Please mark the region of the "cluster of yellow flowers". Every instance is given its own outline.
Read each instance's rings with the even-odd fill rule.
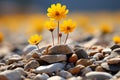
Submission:
[[[64,43],[66,43],[69,33],[73,31],[75,29],[76,25],[77,24],[70,19],[63,21],[63,24],[60,25],[60,20],[63,18],[65,18],[69,11],[68,8],[67,10],[65,5],[62,5],[59,3],[56,4],[52,4],[50,8],[48,8],[48,10],[46,11],[48,11],[47,15],[50,19],[50,21],[46,21],[45,24],[46,28],[51,32],[53,44],[54,46],[54,36],[53,32],[56,27],[58,27],[57,31],[58,39],[58,44],[61,43],[61,39],[62,35],[60,32],[60,31],[66,34],[67,34],[66,38]],[[33,45],[37,45],[37,47],[39,43],[42,39],[42,38],[41,34],[40,36],[36,34],[32,36],[31,36],[29,40],[28,41],[29,43]],[[56,19],[57,23],[55,21]]]
[[[73,31],[75,29],[76,25],[77,24],[70,19],[63,21],[63,24],[60,25],[59,22],[62,18],[65,18],[69,11],[68,8],[67,10],[65,5],[62,5],[59,3],[56,4],[52,4],[50,8],[49,7],[47,11],[49,12],[47,14],[50,19],[50,21],[47,21],[45,26],[46,26],[49,31],[51,31],[52,35],[53,43],[54,46],[54,40],[53,31],[56,27],[56,25],[55,21],[51,21],[51,19],[54,20],[56,20],[58,25],[57,24],[58,28],[57,30],[58,40],[58,44],[61,43],[61,36],[62,36],[60,32],[61,30],[61,32],[62,32],[66,34],[67,34],[66,38],[64,43],[66,43],[69,33]],[[60,31],[59,31],[59,29],[60,27]]]

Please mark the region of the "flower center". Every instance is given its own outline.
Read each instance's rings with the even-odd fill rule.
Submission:
[[[35,39],[34,43],[38,42],[36,41]]]
[[[57,10],[55,15],[57,16],[61,15],[60,14]]]
[[[70,28],[71,27],[67,26],[67,30],[70,30]]]

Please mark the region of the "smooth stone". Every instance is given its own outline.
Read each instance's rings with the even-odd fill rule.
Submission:
[[[118,44],[116,44],[112,46],[111,47],[112,50],[119,48],[120,48],[120,45]]]
[[[101,53],[104,48],[101,46],[93,46],[87,49],[90,49],[88,50],[87,51],[90,57],[91,56],[92,56],[96,54],[97,53]]]
[[[85,67],[85,68],[81,70],[82,74],[82,76],[86,76],[84,75],[87,74],[87,73],[92,71],[93,70],[89,67]]]
[[[47,79],[48,80],[67,80],[59,76],[53,76]]]
[[[33,71],[33,72],[38,73],[49,73],[56,72],[63,69],[65,65],[66,64],[60,63],[54,63],[52,64],[44,66],[41,66],[37,68],[34,70]]]
[[[24,69],[19,67],[15,69],[14,70],[14,71],[18,71],[21,75],[26,76],[27,74],[24,70]]]
[[[95,71],[101,72],[105,72],[105,71],[101,66],[97,66],[95,69]]]
[[[99,60],[105,56],[101,53],[95,53],[97,54],[93,55],[93,57],[95,60]]]
[[[97,50],[89,50],[88,53],[89,56],[93,56],[100,51]]]
[[[30,52],[35,49],[37,49],[37,46],[33,45],[27,45],[23,50],[24,55]]]
[[[110,54],[116,56],[120,55],[120,48],[116,48],[118,49],[115,49],[111,52],[114,52]]]
[[[85,66],[85,67],[91,65],[93,63],[88,59],[79,59],[76,63],[76,65],[80,65],[78,64]]]
[[[37,68],[38,66],[39,68],[39,64],[40,65],[38,61],[34,60],[31,60],[31,61],[27,63],[24,67],[24,70],[28,71],[28,70]]]
[[[74,52],[70,58],[69,59],[70,64],[71,63],[75,63],[78,59],[78,57]]]
[[[40,48],[39,50],[37,49],[35,49],[31,51],[32,57],[35,58],[40,58],[41,54]]]
[[[120,70],[120,65],[110,65],[106,62],[102,63],[101,65],[104,69],[109,71],[116,72]]]
[[[60,76],[66,79],[72,77],[72,74],[70,72],[63,70],[62,70],[57,74]]]
[[[39,74],[35,76],[33,80],[46,80],[50,77],[46,74],[44,72],[43,74]]]
[[[118,49],[114,49],[109,56],[105,57],[104,60],[105,61],[109,59],[110,59],[120,56],[120,48],[116,48]]]
[[[81,70],[85,68],[83,65],[78,65],[74,67],[69,69],[68,71],[72,74],[74,75],[79,73]]]
[[[107,48],[106,48],[102,50],[102,53],[105,54],[110,54],[112,50],[113,49]]]
[[[45,61],[49,63],[52,63],[62,61],[66,61],[67,59],[66,55],[61,55],[63,54],[59,55],[44,55],[40,56],[40,59]]]
[[[112,76],[112,75],[108,73],[104,72],[90,72],[85,75],[88,79],[103,80],[107,80],[113,77]]]
[[[113,58],[106,61],[108,62],[106,63],[111,64],[119,64],[120,62],[120,58]]]
[[[79,59],[83,58],[87,59],[88,57],[88,55],[86,51],[82,48],[75,50],[75,54],[77,54],[78,58]]]
[[[0,73],[0,80],[22,80],[21,75],[18,71],[16,71],[12,70],[14,71],[8,70],[5,71]]]
[[[7,64],[11,64],[15,62],[17,62],[23,59],[22,58],[22,57],[16,54],[15,54],[11,56],[8,56],[8,59],[5,59]]]
[[[25,59],[28,60],[31,58],[40,58],[41,54],[39,50],[37,49],[35,49],[33,50],[27,54],[25,55]]]
[[[83,80],[76,77],[72,77],[66,80]]]
[[[65,70],[67,70],[73,67],[74,67],[74,63],[69,63],[65,66]]]
[[[56,45],[52,47],[50,47],[49,51],[48,49],[48,54],[72,54],[73,52],[72,48],[70,46],[66,45]]]

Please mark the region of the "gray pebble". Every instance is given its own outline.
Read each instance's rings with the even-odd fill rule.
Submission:
[[[109,71],[111,71],[115,72],[120,70],[120,65],[111,65],[106,62],[102,63],[101,66],[105,69]]]
[[[112,78],[112,75],[108,73],[104,72],[90,72],[85,75],[88,79],[103,80],[104,80]]]
[[[46,80],[50,77],[45,73],[41,74],[39,74],[35,76],[33,80]]]
[[[0,75],[0,80],[22,80],[21,75],[18,71],[12,70],[14,71],[8,70],[7,71],[1,72]]]
[[[44,66],[41,66],[35,69],[34,72],[37,73],[49,73],[56,72],[63,69],[65,65],[66,64],[60,63],[55,63],[53,64],[48,65]]]
[[[72,77],[72,74],[71,73],[67,71],[62,70],[57,74],[60,76],[66,79]]]
[[[84,49],[80,48],[80,49],[75,50],[75,54],[77,54],[78,58],[78,59],[83,58],[87,59],[88,58],[88,54],[87,53]]]
[[[53,76],[47,79],[48,80],[67,80],[59,76]]]
[[[40,56],[40,59],[45,61],[49,63],[52,63],[62,61],[66,61],[67,59],[66,55],[61,55],[63,54],[59,55],[44,55]]]

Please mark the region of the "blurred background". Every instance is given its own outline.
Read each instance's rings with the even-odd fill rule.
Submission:
[[[60,2],[61,3],[65,5],[66,5],[69,10],[69,14],[67,17],[67,18],[71,18],[77,22],[77,27],[76,32],[72,33],[71,36],[74,40],[78,40],[77,38],[73,37],[76,33],[80,38],[81,36],[81,39],[89,35],[96,36],[100,36],[100,34],[107,33],[112,33],[112,37],[117,34],[118,35],[119,35],[120,17],[120,0],[0,0],[0,37],[2,42],[2,38],[3,39],[13,44],[26,43],[29,36],[36,33],[41,34],[45,35],[43,36],[48,36],[49,32],[47,30],[46,34],[42,32],[46,32],[44,30],[44,22],[49,19],[48,18],[46,14],[47,14],[47,8],[50,7],[51,4]],[[43,38],[45,38],[44,40],[47,38],[45,37]]]

